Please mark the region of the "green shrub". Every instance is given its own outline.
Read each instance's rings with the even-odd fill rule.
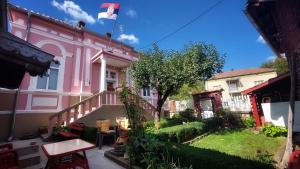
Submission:
[[[246,128],[251,128],[255,127],[256,123],[253,117],[247,117],[247,118],[243,120],[243,123]]]
[[[189,122],[194,121],[197,119],[193,116],[194,110],[192,109],[186,109],[186,110],[178,112],[179,114],[179,118],[186,122]]]
[[[226,127],[240,127],[244,124],[243,123],[238,113],[236,112],[231,112],[230,110],[226,109],[220,109],[216,112],[216,116],[222,120],[222,125]]]
[[[172,127],[173,126],[182,124],[183,121],[179,118],[161,118],[159,122],[160,128]]]
[[[216,128],[220,126],[220,122],[218,118],[210,118],[212,119],[207,119],[200,121],[190,122],[180,125],[153,130],[147,130],[146,133],[153,135],[162,141],[174,142],[178,143],[182,142],[187,141],[208,131]]]
[[[229,155],[228,154],[213,150],[192,147],[187,145],[179,144],[166,144],[165,148],[166,147],[172,159],[177,159],[180,163],[181,166],[185,166],[187,167],[191,166],[196,169],[252,169],[274,169],[274,167],[270,164],[263,163],[263,162],[252,159],[245,159],[237,156]]]
[[[287,132],[288,132],[286,128],[287,127],[283,127],[277,126],[268,125],[264,127],[263,126],[262,131],[266,136],[271,137],[278,137],[282,136],[286,137],[287,136]]]

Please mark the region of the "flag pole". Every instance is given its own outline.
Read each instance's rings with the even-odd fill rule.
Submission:
[[[109,41],[109,45],[108,45],[111,49],[112,50],[111,44],[112,40],[112,39],[116,25],[117,19],[116,19],[113,24],[113,26],[110,39]]]

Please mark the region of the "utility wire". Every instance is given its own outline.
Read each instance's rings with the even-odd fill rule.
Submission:
[[[167,34],[161,38],[143,47],[137,49],[140,49],[138,50],[144,49],[152,45],[152,44],[156,44],[172,36],[183,29],[189,25],[193,23],[211,11],[223,2],[226,0],[220,0],[218,1],[208,8],[201,13],[197,16],[189,21],[183,25],[179,27],[175,30],[174,31]]]

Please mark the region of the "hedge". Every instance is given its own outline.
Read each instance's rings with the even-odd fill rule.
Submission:
[[[148,130],[148,132],[147,133],[152,135],[162,141],[165,141],[179,143],[190,140],[195,137],[200,135],[208,131],[216,128],[220,126],[220,122],[219,119],[215,118],[210,118],[212,119],[208,119],[200,121],[191,122],[180,125],[158,129],[159,130]]]
[[[166,144],[167,151],[169,156],[175,161],[180,161],[180,165],[188,167],[191,166],[196,169],[232,169],[273,169],[274,167],[273,165],[269,164],[263,163],[259,161],[251,159],[245,159],[237,156],[229,155],[228,154],[213,150],[199,148],[193,147],[187,145],[179,144]]]

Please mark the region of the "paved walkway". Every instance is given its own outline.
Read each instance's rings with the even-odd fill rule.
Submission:
[[[112,149],[112,147],[107,146],[103,146],[101,150],[97,149],[99,148],[90,149],[92,150],[87,150],[86,153],[88,160],[90,168],[91,169],[125,169],[122,167],[110,160],[105,157],[104,156],[104,152],[110,149]],[[25,168],[28,169],[37,169],[44,168],[46,164],[47,160],[47,158],[41,148],[41,145],[46,144],[46,142],[44,142],[39,138],[35,139],[25,140],[21,140],[13,141],[14,148],[22,147],[27,146],[31,143],[29,142],[36,142],[39,146],[40,147],[39,152],[41,159],[41,163],[38,165],[30,167]]]
[[[105,146],[100,150],[97,148],[92,149],[87,151],[87,156],[89,163],[90,169],[125,169],[122,167],[110,160],[105,157],[104,156],[104,152],[112,148]]]

